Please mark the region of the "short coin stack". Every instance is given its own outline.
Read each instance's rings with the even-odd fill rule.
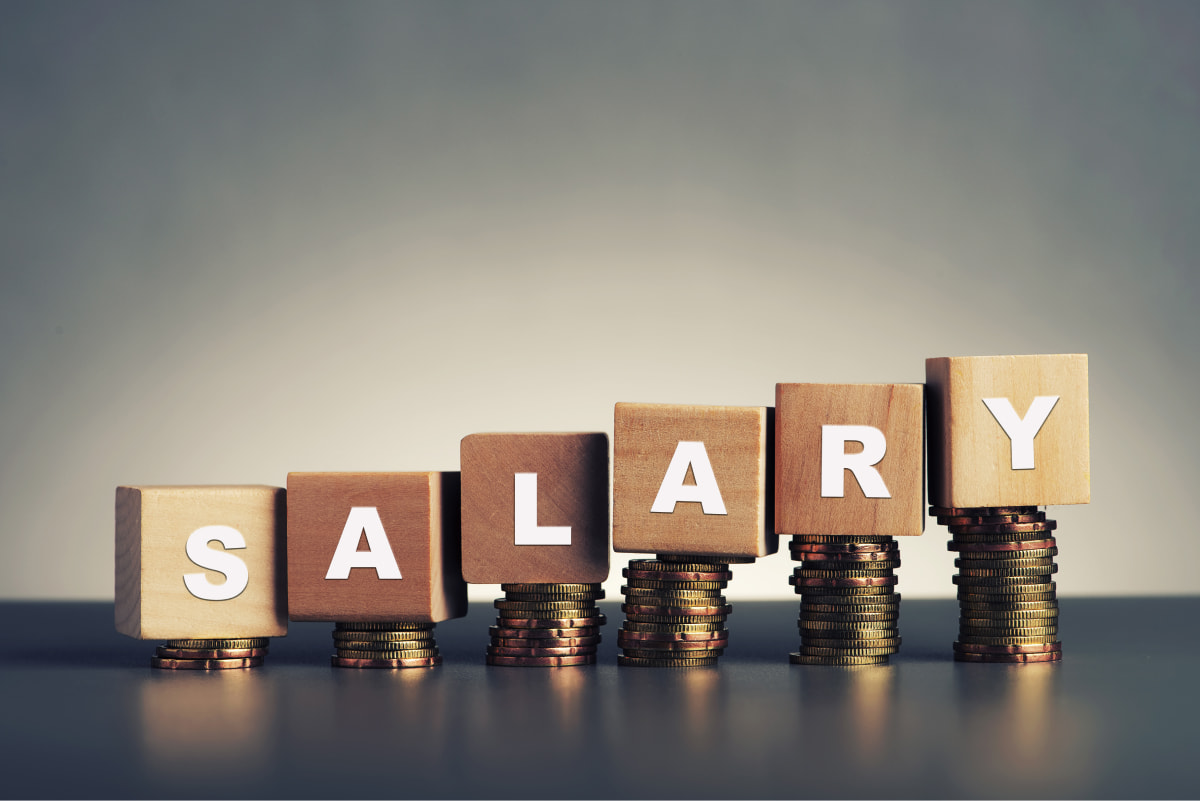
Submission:
[[[954,535],[947,548],[959,554],[954,563],[960,572],[952,578],[957,585],[960,608],[959,637],[953,646],[956,661],[1016,663],[1060,661],[1062,644],[1057,640],[1058,603],[1052,575],[1058,571],[1053,559],[1057,554],[1056,542],[1051,533],[1057,526],[1034,506],[966,508],[931,507],[931,513]]]
[[[553,667],[595,664],[598,645],[601,639],[600,628],[606,618],[597,608],[596,601],[605,597],[600,583],[513,583],[500,585],[506,596],[493,602],[498,611],[497,625],[490,627],[491,643],[487,648],[487,664],[495,666]]]
[[[890,655],[897,651],[901,642],[898,629],[900,595],[893,590],[898,579],[893,572],[900,564],[898,545],[893,537],[881,535],[816,535],[793,537],[790,545],[791,559],[801,562],[790,579],[801,599],[799,621],[801,644],[800,651],[789,655],[792,664],[845,666],[886,664]]]
[[[359,668],[392,668],[431,667],[443,663],[434,636],[435,622],[336,622],[333,634],[335,653],[331,660],[333,666]]]
[[[618,644],[623,651],[618,657],[618,664],[625,666],[685,667],[715,665],[728,643],[728,631],[725,622],[732,609],[722,593],[732,576],[728,563],[752,561],[722,557],[659,554],[656,559],[632,559],[622,573],[627,583],[621,588],[626,598],[621,610],[627,615],[622,628],[618,633]]]
[[[214,639],[188,639],[170,640],[157,648],[150,664],[156,668],[178,670],[182,669],[195,670],[237,669],[262,666],[269,647],[269,638]]]

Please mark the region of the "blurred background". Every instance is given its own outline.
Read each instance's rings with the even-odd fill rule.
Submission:
[[[1092,505],[1050,509],[1060,523],[1059,595],[1181,594],[1199,591],[1191,493],[1197,483],[1200,191],[1200,5],[1168,2],[456,2],[0,3],[0,598],[112,598],[113,494],[118,483],[285,483],[289,470],[457,470],[459,439],[477,431],[611,431],[615,401],[773,405],[775,382],[923,382],[926,356],[1082,352],[1090,354]],[[904,597],[952,597],[949,537],[930,520],[924,537],[902,542]],[[787,551],[736,570],[729,598],[792,598]],[[477,587],[472,598],[491,599],[498,587]],[[620,554],[608,597],[618,597]]]

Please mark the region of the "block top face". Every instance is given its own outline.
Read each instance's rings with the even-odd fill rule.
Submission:
[[[469,583],[600,583],[609,576],[609,439],[605,433],[483,433],[466,436],[461,443],[463,576]]]
[[[258,485],[121,486],[116,489],[115,612],[116,626],[119,632],[140,639],[205,639],[282,636],[287,632],[285,545],[286,498],[283,488]]]
[[[459,517],[459,476],[457,472],[347,473],[289,473],[288,478],[288,534],[289,614],[292,620],[353,622],[437,622],[466,614],[466,586],[461,577]]]
[[[772,424],[773,410],[768,407],[744,407],[617,403],[614,413],[613,548],[619,552],[689,554],[719,556],[764,556],[778,550],[778,539],[773,531]]]
[[[915,536],[924,532],[924,387],[919,384],[845,384],[785,383],[776,384],[775,525],[779,535],[860,535]]]
[[[971,507],[1089,503],[1090,494],[1089,414],[1088,409],[1088,358],[1086,354],[934,358],[926,361],[929,424],[930,500],[937,506]]]

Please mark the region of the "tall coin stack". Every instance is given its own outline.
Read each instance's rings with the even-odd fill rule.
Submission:
[[[595,602],[605,596],[600,583],[512,583],[500,585],[506,596],[493,602],[498,611],[497,624],[489,628],[491,642],[487,649],[487,665],[499,666],[550,667],[596,664],[597,645],[601,642],[600,627],[606,621]]]
[[[953,646],[956,661],[1016,663],[1060,661],[1062,644],[1057,639],[1058,604],[1052,575],[1058,571],[1053,559],[1058,553],[1052,532],[1058,525],[1035,506],[960,508],[931,507],[931,514],[954,535],[947,548],[959,554],[955,561],[958,572],[952,579],[958,587],[960,614],[958,639]]]
[[[156,668],[178,670],[182,669],[205,670],[251,668],[263,665],[269,649],[269,638],[210,639],[189,639],[169,640],[155,649],[155,656],[151,658],[151,666]]]
[[[392,668],[431,667],[443,663],[434,637],[435,623],[427,622],[336,622],[333,634],[335,653],[331,659],[332,665],[336,667],[367,668]]]
[[[893,590],[899,578],[892,573],[900,564],[899,547],[894,537],[882,535],[810,535],[793,537],[790,545],[791,559],[801,562],[789,580],[802,599],[798,623],[801,639],[800,651],[789,655],[792,664],[845,666],[886,664],[899,647],[898,616],[901,596]]]
[[[627,617],[618,635],[618,644],[624,653],[618,656],[618,664],[625,666],[685,667],[715,665],[728,643],[728,631],[725,622],[732,609],[722,592],[732,577],[729,563],[753,561],[749,559],[705,556],[658,554],[656,559],[633,559],[622,572],[627,582],[622,588],[626,600],[621,609]]]

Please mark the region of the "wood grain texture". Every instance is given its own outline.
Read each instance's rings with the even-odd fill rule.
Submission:
[[[599,583],[609,575],[609,440],[605,433],[484,433],[468,435],[461,441],[463,577],[470,583]],[[537,525],[571,527],[571,545],[518,545],[515,541],[515,476],[518,472],[537,474]]]
[[[776,455],[775,510],[776,532],[787,535],[862,535],[917,536],[924,531],[924,387],[919,384],[826,384],[782,383],[776,385]],[[821,497],[823,425],[846,426],[870,426],[882,432],[886,440],[886,453],[874,467],[890,494],[889,498],[868,497],[851,471],[843,471],[844,497]],[[845,452],[863,451],[863,446],[848,444]]]
[[[663,404],[617,403],[614,412],[613,547],[617,552],[652,553],[658,552],[759,557],[778,551],[778,539],[773,530],[773,409],[764,407],[695,406]],[[699,502],[679,502],[672,513],[650,512],[680,442],[703,442],[726,509],[725,515],[705,514]]]
[[[138,639],[225,638],[284,636],[287,631],[287,597],[285,559],[286,497],[283,488],[264,486],[121,486],[116,489],[115,520],[115,624],[119,632]],[[201,600],[188,591],[183,576],[202,572],[216,585],[227,580],[220,572],[200,568],[187,557],[187,539],[199,528],[210,525],[230,526],[242,535],[247,547],[226,551],[245,562],[248,574],[247,586],[237,597],[221,601]]]
[[[1052,505],[1090,502],[1089,412],[1088,407],[1088,358],[1086,354],[1050,355],[933,358],[926,361],[927,395],[929,422],[929,475],[931,503],[942,506],[972,507],[1018,505]],[[1024,417],[1036,396],[1060,396],[1033,442],[1035,469],[1012,469],[1010,439],[984,403],[983,398],[1008,397],[1016,414]]]
[[[289,613],[292,620],[362,622],[437,622],[466,615],[466,587],[461,571],[460,512],[460,477],[458,472],[364,473],[289,473],[288,478],[289,505],[287,555],[289,578]],[[375,507],[402,578],[382,580],[373,568],[353,568],[348,579],[327,579],[326,576],[352,507]],[[365,536],[358,549],[366,550]]]

